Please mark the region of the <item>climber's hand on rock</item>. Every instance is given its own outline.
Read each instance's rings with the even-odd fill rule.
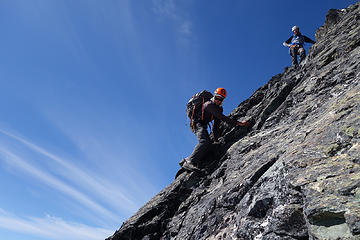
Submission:
[[[240,121],[242,122],[237,122],[237,126],[251,127],[251,123],[247,121]]]

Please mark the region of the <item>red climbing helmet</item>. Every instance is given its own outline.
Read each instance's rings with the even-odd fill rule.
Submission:
[[[224,88],[217,88],[214,93],[214,95],[220,97],[224,99],[226,98],[227,92]]]

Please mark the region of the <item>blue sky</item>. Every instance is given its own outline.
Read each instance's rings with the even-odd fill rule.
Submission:
[[[357,1],[338,0],[314,1],[306,0],[301,2],[255,0],[251,1],[229,0],[146,0],[141,1],[119,0],[5,0],[0,2],[0,80],[1,84],[0,109],[0,237],[7,240],[60,239],[103,239],[111,234],[142,205],[172,181],[178,169],[178,162],[191,153],[197,141],[186,124],[185,103],[195,93],[204,89],[213,90],[220,86],[228,89],[228,97],[224,103],[224,111],[226,115],[273,76],[291,64],[287,49],[281,43],[291,36],[291,26],[298,25],[303,34],[315,40],[315,30],[324,23],[326,13],[331,8],[344,8]]]

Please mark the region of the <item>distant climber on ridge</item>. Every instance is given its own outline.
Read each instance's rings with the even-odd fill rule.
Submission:
[[[292,65],[295,67],[299,66],[298,65],[297,55],[299,55],[299,63],[301,63],[305,58],[306,54],[305,50],[303,46],[305,42],[315,44],[316,42],[309,38],[301,34],[298,26],[293,26],[292,28],[292,32],[294,33],[289,39],[284,42],[283,41],[283,46],[289,47],[291,58],[292,56]]]
[[[201,170],[195,164],[199,162],[208,150],[212,142],[209,134],[207,130],[208,124],[214,119],[213,134],[214,142],[218,142],[218,138],[217,133],[219,129],[220,121],[224,121],[229,124],[233,126],[238,126],[251,127],[252,124],[248,121],[242,121],[240,122],[223,115],[223,109],[222,104],[227,94],[226,90],[223,88],[217,88],[214,93],[214,97],[209,91],[203,91],[194,95],[189,101],[187,105],[187,109],[188,115],[190,119],[190,126],[193,132],[196,136],[199,142],[198,143],[190,156],[182,160],[179,164],[185,169],[191,171],[197,171]]]

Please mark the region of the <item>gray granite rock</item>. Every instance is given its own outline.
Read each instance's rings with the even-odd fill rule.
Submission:
[[[155,196],[132,217],[127,220],[108,240],[145,239],[179,240],[220,239],[266,240],[337,239],[360,239],[360,64],[360,10],[359,2],[343,10],[329,10],[325,23],[316,33],[316,44],[312,46],[306,59],[297,69],[287,67],[284,72],[273,77],[267,84],[260,88],[248,99],[239,105],[229,116],[239,120],[251,118],[255,123],[252,129],[248,130],[240,127],[231,128],[224,124],[221,128],[222,132],[221,145],[208,154],[202,163],[207,172],[204,177],[194,173],[183,172],[167,187]]]

